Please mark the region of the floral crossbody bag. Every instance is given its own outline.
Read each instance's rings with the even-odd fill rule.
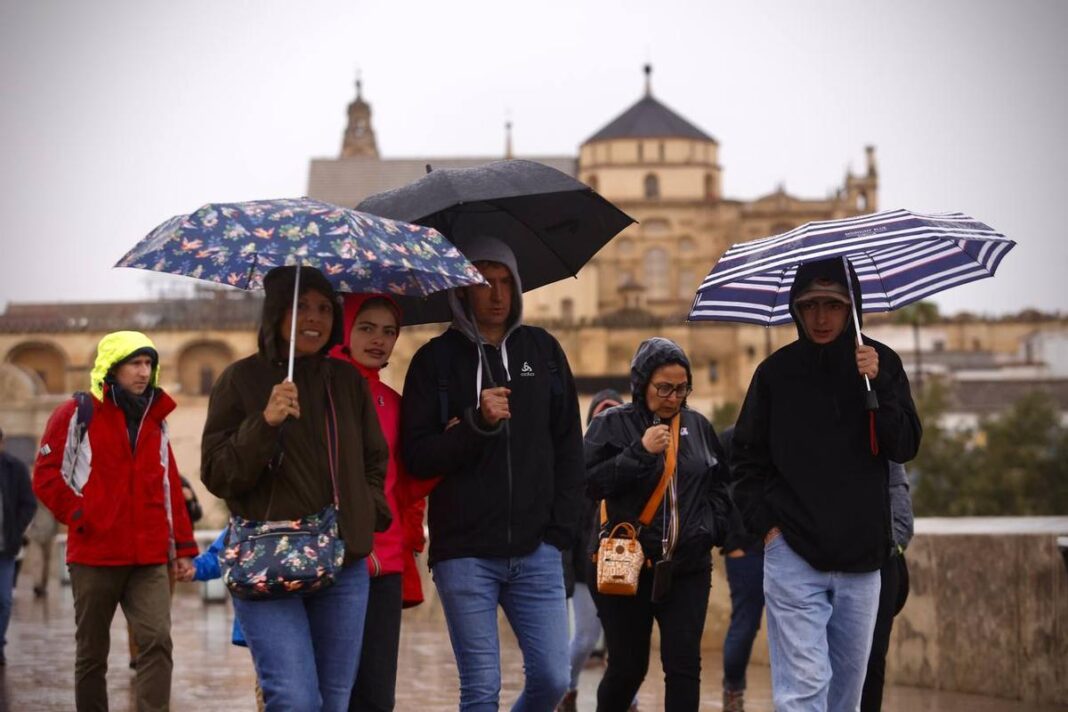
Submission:
[[[326,390],[328,409],[326,416],[326,436],[333,501],[317,513],[291,520],[248,520],[235,515],[231,517],[221,564],[224,582],[235,597],[249,600],[270,599],[309,594],[333,585],[344,561],[345,547],[338,530],[339,499],[337,477],[339,466],[339,452],[336,411],[329,386]],[[272,505],[269,499],[267,510],[268,514]]]

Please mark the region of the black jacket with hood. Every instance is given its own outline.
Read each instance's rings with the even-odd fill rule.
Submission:
[[[364,557],[371,551],[373,532],[387,529],[392,518],[383,491],[388,452],[366,381],[352,365],[327,357],[329,349],[340,342],[342,313],[330,285],[318,270],[303,268],[301,274],[302,293],[311,288],[330,298],[334,306],[332,331],[326,345],[316,354],[296,357],[293,378],[299,393],[300,418],[289,418],[278,426],[270,426],[262,415],[273,387],[287,377],[288,344],[279,337],[279,326],[285,311],[291,304],[296,269],[282,268],[270,272],[265,281],[266,293],[258,340],[259,352],[233,363],[221,374],[211,393],[202,441],[201,478],[210,492],[225,499],[230,511],[251,520],[295,519],[322,510],[333,498],[326,434],[328,409],[327,390],[332,394],[336,411],[339,448],[339,528],[349,559]]]
[[[790,293],[791,310],[800,338],[775,352],[757,367],[736,425],[732,446],[732,467],[738,479],[733,495],[749,531],[762,535],[777,525],[791,548],[815,568],[824,571],[865,572],[880,569],[890,549],[890,517],[888,497],[888,460],[906,462],[915,456],[921,439],[921,426],[899,356],[888,347],[864,336],[864,342],[878,351],[879,373],[871,383],[880,403],[874,419],[879,454],[873,454],[869,413],[865,406],[865,386],[855,364],[856,334],[851,317],[842,333],[830,344],[819,345],[809,340],[794,304],[799,293],[819,276],[849,287],[859,315],[862,304],[855,273],[847,284],[841,259],[832,259],[802,265]]]
[[[408,369],[403,392],[401,425],[404,459],[410,474],[419,478],[443,477],[429,497],[429,563],[457,557],[510,557],[530,554],[544,541],[563,551],[571,546],[582,505],[582,436],[577,396],[567,359],[557,341],[542,329],[521,325],[522,303],[520,282],[514,256],[504,244],[490,237],[465,243],[465,254],[471,261],[491,261],[506,265],[512,273],[514,287],[509,325],[500,347],[484,342],[488,365],[480,362],[477,343],[482,339],[454,290],[449,296],[454,318],[450,329],[416,351]],[[485,368],[491,369],[494,383],[511,388],[509,427],[485,428],[478,412],[480,391],[491,386]],[[442,421],[438,388],[446,387],[447,419],[458,418],[459,423],[446,429]]]
[[[644,341],[639,347],[631,363],[632,402],[606,410],[593,420],[586,433],[584,447],[587,472],[587,492],[591,498],[607,500],[608,528],[622,521],[635,522],[661,479],[665,455],[648,453],[640,441],[653,422],[654,414],[647,408],[645,390],[654,371],[665,364],[678,363],[686,369],[688,383],[692,381],[690,363],[681,348],[668,339],[655,337]],[[711,565],[711,548],[722,543],[727,531],[729,502],[725,487],[730,475],[723,449],[711,425],[703,415],[689,408],[684,403],[677,417],[681,418],[676,477],[679,524],[678,542],[673,556],[677,572],[690,571]],[[641,528],[639,539],[646,557],[654,561],[661,559],[664,512],[667,501],[666,493],[649,526]],[[590,552],[596,551],[597,538],[591,541]]]

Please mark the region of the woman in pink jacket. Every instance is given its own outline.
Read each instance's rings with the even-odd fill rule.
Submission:
[[[400,395],[380,380],[379,372],[388,362],[399,334],[401,312],[397,304],[389,296],[376,294],[349,294],[344,297],[343,344],[330,352],[333,357],[352,363],[367,380],[383,434],[389,446],[390,454],[384,491],[394,519],[388,530],[374,534],[373,551],[367,558],[371,579],[360,665],[351,698],[349,710],[372,711],[390,711],[394,709],[397,663],[402,608],[417,605],[424,600],[414,554],[424,548],[423,518],[426,497],[436,481],[420,480],[408,476],[399,457]]]

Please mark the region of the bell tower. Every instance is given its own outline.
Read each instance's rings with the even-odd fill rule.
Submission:
[[[358,157],[379,158],[373,127],[371,123],[371,106],[362,98],[362,81],[358,74],[356,82],[356,99],[348,105],[348,124],[344,134],[341,154],[342,158]]]

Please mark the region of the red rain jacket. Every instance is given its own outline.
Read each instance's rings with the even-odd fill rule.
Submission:
[[[397,392],[381,381],[378,370],[363,366],[352,358],[349,351],[351,330],[356,316],[365,301],[373,297],[390,299],[386,295],[366,294],[344,294],[343,344],[332,349],[329,355],[354,365],[368,382],[381,429],[389,447],[390,454],[384,489],[394,519],[387,531],[375,533],[373,549],[367,560],[371,577],[389,574],[402,574],[402,595],[404,608],[421,604],[424,599],[420,577],[414,554],[424,550],[425,540],[423,525],[427,497],[438,480],[418,480],[408,474],[399,455],[401,451],[399,442],[401,397]]]
[[[164,564],[177,557],[196,557],[197,548],[183,497],[178,469],[168,441],[164,419],[176,407],[173,399],[158,389],[141,425],[135,450],[131,449],[125,414],[109,397],[106,385],[103,401],[93,397],[93,415],[83,441],[76,441],[76,402],[73,398],[60,405],[49,418],[35,464],[33,476],[33,492],[58,520],[69,527],[66,562],[98,566],[148,565]]]

